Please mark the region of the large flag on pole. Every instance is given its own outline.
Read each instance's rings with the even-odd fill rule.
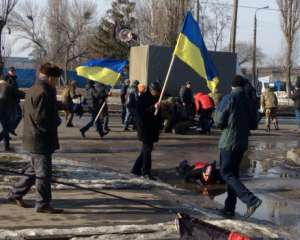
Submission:
[[[184,22],[183,28],[178,38],[176,48],[175,46],[174,54],[193,69],[197,73],[204,79],[207,81],[207,85],[210,90],[214,92],[218,85],[220,81],[218,76],[218,72],[211,59],[209,55],[202,36],[199,25],[190,12],[188,12]]]
[[[101,59],[93,59],[88,61],[84,64],[83,65],[76,68],[77,75],[81,76],[94,81],[113,86],[117,83],[121,75],[121,74],[128,63],[128,61],[123,60]]]

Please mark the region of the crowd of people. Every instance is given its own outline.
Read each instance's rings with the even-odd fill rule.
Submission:
[[[223,97],[218,91],[208,94],[201,92],[193,94],[192,83],[188,82],[180,89],[178,97],[168,97],[160,103],[161,86],[158,81],[153,82],[146,86],[138,81],[134,81],[131,85],[129,80],[124,81],[121,88],[122,122],[124,131],[128,131],[130,126],[137,131],[138,138],[142,143],[141,150],[131,170],[133,175],[151,180],[156,180],[151,171],[152,167],[152,152],[155,143],[159,141],[159,136],[164,127],[166,132],[181,132],[177,128],[190,126],[194,123],[204,134],[209,134],[213,125],[222,130],[219,142],[220,158],[220,166],[219,173],[222,181],[226,183],[228,195],[221,213],[228,218],[234,216],[236,203],[238,198],[247,205],[246,217],[250,217],[262,202],[242,184],[239,178],[239,168],[244,154],[248,147],[248,139],[251,131],[257,128],[261,115],[259,111],[260,106],[266,115],[266,130],[270,132],[270,124],[272,120],[277,130],[279,129],[276,114],[278,102],[275,94],[269,89],[262,94],[260,102],[255,90],[247,79],[237,75],[233,80],[231,93]],[[42,213],[61,213],[62,209],[56,209],[51,206],[51,194],[52,154],[59,148],[58,127],[61,123],[59,109],[65,112],[66,127],[73,127],[72,119],[75,113],[82,115],[83,111],[81,104],[74,104],[73,99],[80,99],[80,103],[87,105],[87,110],[90,114],[90,121],[79,130],[83,138],[87,132],[93,125],[101,138],[109,133],[109,115],[107,100],[112,94],[111,88],[106,85],[92,81],[88,81],[83,101],[81,94],[77,94],[75,81],[70,83],[63,92],[61,101],[57,101],[56,83],[62,72],[60,68],[50,63],[40,66],[38,79],[34,85],[25,93],[19,90],[16,80],[15,68],[10,68],[7,77],[0,81],[0,120],[2,127],[0,140],[4,140],[6,150],[10,149],[9,142],[10,138],[9,134],[16,135],[15,130],[23,117],[19,100],[25,98],[24,107],[23,145],[25,150],[29,152],[31,159],[30,164],[24,172],[24,177],[15,183],[9,194],[9,200],[21,207],[28,207],[22,199],[35,183],[37,194],[36,211]],[[297,82],[292,98],[295,102],[297,121],[300,117],[300,82]]]

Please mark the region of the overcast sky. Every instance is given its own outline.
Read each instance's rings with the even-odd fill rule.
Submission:
[[[280,28],[280,20],[278,11],[263,10],[258,13],[258,20],[257,43],[259,47],[261,47],[266,54],[271,57],[275,57],[282,49],[282,36]],[[238,19],[237,40],[250,41],[252,42],[253,36],[253,27],[254,15],[255,9],[249,8],[250,7],[261,7],[268,6],[272,9],[277,9],[276,0],[239,0],[239,4],[240,6],[238,15]],[[103,14],[107,9],[110,5],[111,0],[97,0],[99,16]],[[28,56],[28,51],[20,51],[20,46],[22,45],[22,41],[18,41],[13,47],[12,56]],[[222,0],[225,4],[231,5],[234,0]],[[38,0],[39,4],[44,4],[47,0]],[[212,2],[215,0],[200,0],[203,2]],[[232,9],[230,5],[228,12],[231,16]],[[20,0],[21,2],[26,0]],[[229,37],[229,31],[228,34]]]

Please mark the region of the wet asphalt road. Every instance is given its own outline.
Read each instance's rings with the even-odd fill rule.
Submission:
[[[253,217],[258,219],[265,220],[281,225],[296,235],[300,234],[300,168],[286,164],[286,152],[292,148],[300,147],[299,134],[295,132],[295,120],[291,118],[280,118],[281,131],[273,131],[269,134],[265,133],[261,125],[261,130],[253,132],[250,141],[250,147],[242,165],[242,176],[247,186],[263,200],[263,204],[256,212]],[[113,168],[128,173],[142,145],[136,140],[136,132],[123,132],[118,118],[112,116],[110,126],[112,132],[103,139],[99,138],[92,128],[86,139],[81,138],[78,128],[88,121],[88,117],[86,116],[81,119],[74,119],[75,128],[69,129],[62,126],[59,131],[61,142],[61,149],[57,152],[56,156],[69,158],[86,163],[87,166]],[[205,189],[199,185],[195,186],[187,185],[176,174],[175,168],[181,160],[186,159],[193,163],[199,161],[208,161],[218,160],[218,153],[217,144],[219,136],[219,132],[215,130],[211,136],[202,136],[198,134],[177,136],[170,134],[163,134],[159,143],[155,148],[153,155],[153,165],[154,173],[162,180],[177,186],[184,187],[200,194],[199,198],[206,197],[223,204],[225,196],[223,186],[215,186],[210,189]],[[21,137],[13,139],[12,144],[17,152],[23,152],[21,145]],[[238,202],[237,211],[242,214],[245,210],[243,204]],[[22,127],[19,127],[17,134],[21,135]]]

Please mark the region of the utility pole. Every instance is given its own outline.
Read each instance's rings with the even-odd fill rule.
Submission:
[[[256,88],[257,84],[257,76],[256,59],[257,41],[257,12],[260,10],[268,9],[270,7],[268,6],[264,6],[266,7],[258,8],[256,10],[254,16],[254,26],[253,43],[252,66],[252,82],[254,87]]]
[[[237,24],[238,8],[238,0],[234,0],[233,6],[233,18],[231,30],[230,39],[230,47],[229,51],[233,53],[237,52],[236,51],[236,38]]]

